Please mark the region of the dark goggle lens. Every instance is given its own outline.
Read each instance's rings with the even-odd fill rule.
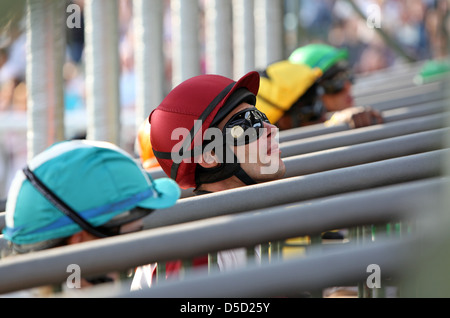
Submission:
[[[256,140],[260,137],[260,131],[264,126],[264,122],[271,124],[265,114],[256,109],[246,109],[235,114],[226,124],[223,131],[226,138],[226,142],[233,140],[234,145],[244,145],[252,142]]]

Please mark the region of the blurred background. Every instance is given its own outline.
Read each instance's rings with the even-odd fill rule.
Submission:
[[[117,72],[107,76],[117,76],[117,83],[92,95],[116,95],[120,113],[120,136],[117,143],[131,154],[136,155],[134,144],[139,124],[173,87],[186,78],[205,73],[216,73],[236,79],[251,70],[263,69],[270,63],[287,58],[296,47],[315,42],[321,42],[349,50],[351,64],[355,73],[360,76],[399,64],[434,59],[442,59],[448,57],[450,24],[449,13],[450,0],[315,0],[143,0],[82,0],[58,1],[63,28],[55,37],[64,43],[64,55],[61,69],[62,97],[65,123],[63,136],[48,138],[44,144],[48,145],[59,139],[97,138],[89,133],[89,97],[90,73],[87,43],[89,37],[96,32],[95,25],[103,25],[106,31],[99,39],[115,36],[112,46],[117,49]],[[29,11],[42,9],[55,4],[53,0],[1,0],[0,8],[0,199],[6,198],[9,185],[17,169],[22,168],[30,155],[30,139],[40,132],[38,126],[31,131],[27,111],[30,107],[30,90],[27,81],[27,67],[33,60],[33,42],[28,39],[31,23]],[[116,56],[115,52],[106,46],[96,50],[101,59]],[[151,99],[139,91],[138,84],[143,82],[143,77],[151,95]],[[45,36],[52,28],[32,28],[37,35]],[[44,82],[49,75],[45,64],[38,75]],[[157,56],[140,56],[150,45]],[[86,9],[93,18],[94,23],[86,20]],[[146,99],[145,106],[139,106],[139,97]],[[114,3],[114,10],[107,9],[108,3]],[[49,54],[47,64],[55,63]],[[55,43],[46,43],[52,51]],[[94,17],[94,9],[101,14]],[[93,3],[100,3],[96,10]]]

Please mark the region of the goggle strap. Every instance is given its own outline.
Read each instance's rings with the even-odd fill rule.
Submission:
[[[248,185],[252,185],[257,183],[240,167],[238,171],[235,174],[236,177],[241,180],[244,184]]]
[[[97,237],[102,238],[110,236],[95,228],[80,215],[71,208],[54,193],[50,189],[27,167],[22,170],[28,180],[33,186],[37,190],[53,205],[60,211],[83,229]]]

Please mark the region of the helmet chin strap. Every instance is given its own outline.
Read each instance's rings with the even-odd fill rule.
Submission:
[[[197,164],[196,177],[196,182],[199,186],[199,184],[205,184],[212,183],[224,180],[229,178],[235,176],[246,185],[252,185],[257,183],[247,174],[241,166],[234,152],[230,149],[224,143],[224,154],[232,152],[233,158],[233,162],[225,162],[216,167],[212,168],[205,168]],[[224,158],[230,158],[230,155],[225,155]]]
[[[249,185],[257,184],[256,183],[240,166],[239,164],[239,168],[240,168],[235,174],[236,177],[241,180],[244,184]]]

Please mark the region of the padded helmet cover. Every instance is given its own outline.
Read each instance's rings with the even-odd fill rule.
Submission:
[[[195,147],[201,146],[204,133],[210,126],[217,113],[224,105],[230,96],[238,89],[243,87],[256,96],[259,88],[259,74],[251,71],[236,82],[224,76],[208,74],[196,76],[185,81],[175,87],[149,116],[149,121],[151,125],[151,132],[150,136],[153,149],[160,165],[167,175],[172,177],[181,187],[185,189],[198,186],[195,181],[196,160],[191,153]],[[175,154],[181,154],[184,142],[188,142],[188,152],[183,152],[183,161],[174,163]]]

